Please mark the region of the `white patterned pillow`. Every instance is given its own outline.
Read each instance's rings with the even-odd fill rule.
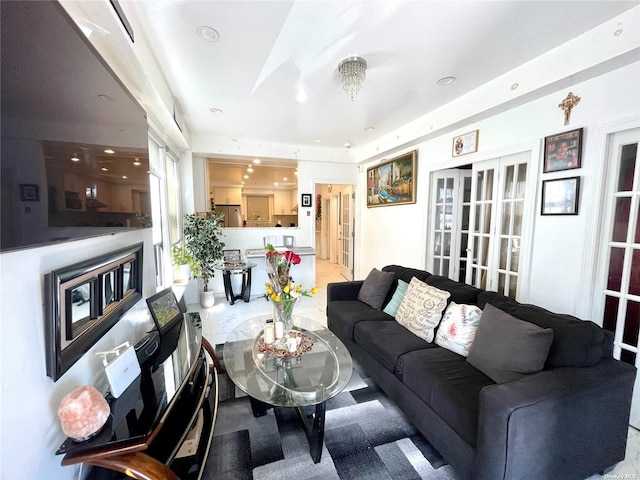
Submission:
[[[416,335],[428,342],[432,342],[434,338],[434,330],[438,326],[447,303],[450,293],[429,285],[413,277],[397,312],[395,318],[399,323]]]
[[[481,309],[474,305],[457,304],[451,301],[444,314],[440,326],[436,335],[435,341],[438,345],[462,356],[467,357],[470,349],[475,337],[482,313]]]

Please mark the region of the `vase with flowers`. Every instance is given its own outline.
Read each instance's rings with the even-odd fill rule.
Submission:
[[[291,267],[300,263],[300,256],[290,250],[282,251],[277,251],[271,244],[267,244],[266,266],[269,282],[265,283],[268,298],[273,302],[274,322],[282,322],[284,332],[289,331],[292,327],[292,319],[293,311],[296,301],[302,296],[310,297],[312,294],[316,294],[318,290],[314,287],[308,290],[303,289],[301,285],[296,284],[290,274]]]

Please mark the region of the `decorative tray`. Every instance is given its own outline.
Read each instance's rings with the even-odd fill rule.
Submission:
[[[285,359],[299,357],[312,350],[313,342],[310,336],[301,332],[293,330],[289,330],[285,335],[285,337],[300,339],[296,351],[290,352],[285,343],[278,340],[271,344],[264,344],[264,336],[260,336],[257,343],[257,351],[260,353],[266,353],[276,358],[281,358]]]

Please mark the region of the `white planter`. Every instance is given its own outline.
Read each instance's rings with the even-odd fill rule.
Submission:
[[[174,272],[174,283],[188,283],[191,277],[191,267],[187,263],[182,265],[176,265]]]
[[[215,301],[214,292],[212,291],[201,291],[200,294],[200,303],[203,308],[210,308],[214,306]]]

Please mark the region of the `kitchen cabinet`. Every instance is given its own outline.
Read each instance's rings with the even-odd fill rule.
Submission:
[[[274,193],[274,209],[273,213],[276,215],[283,214],[291,214],[290,191],[285,191],[275,190]]]
[[[240,187],[232,187],[228,188],[216,187],[213,190],[213,199],[215,204],[236,204],[238,205],[242,203],[242,191]]]

